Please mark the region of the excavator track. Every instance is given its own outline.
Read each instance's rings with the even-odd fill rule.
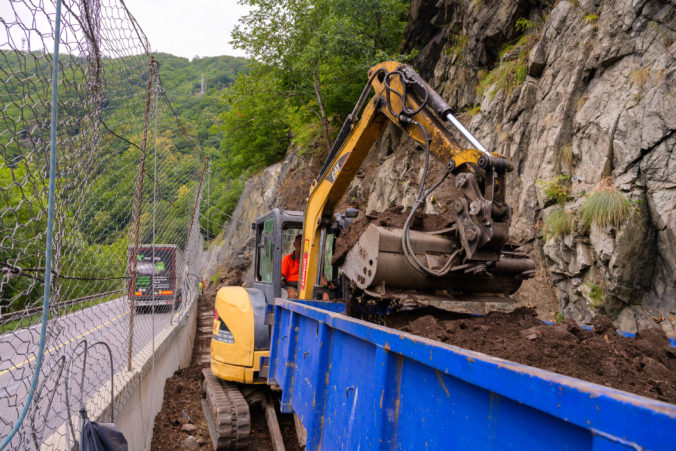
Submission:
[[[213,375],[209,368],[203,368],[202,404],[214,450],[228,450],[243,449],[248,447],[251,427],[249,406],[236,384],[220,380]]]

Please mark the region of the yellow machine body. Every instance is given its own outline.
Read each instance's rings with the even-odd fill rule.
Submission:
[[[258,380],[257,375],[260,369],[261,357],[269,356],[269,350],[262,350],[256,351],[254,345],[254,314],[250,297],[246,289],[235,286],[228,286],[220,289],[216,295],[213,334],[211,342],[211,371],[216,377],[228,381],[247,384],[256,383],[265,383],[264,379]]]

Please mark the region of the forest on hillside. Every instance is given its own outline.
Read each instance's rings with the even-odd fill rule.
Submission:
[[[227,212],[234,207],[244,180],[257,170],[282,159],[290,147],[301,156],[326,155],[341,125],[351,111],[366,83],[368,69],[385,60],[407,61],[416,54],[400,54],[409,3],[403,0],[245,0],[252,12],[241,18],[233,33],[232,43],[250,58],[250,69],[240,74],[234,84],[224,93],[226,107],[214,129],[222,133],[217,170],[232,179],[232,191],[218,208]]]
[[[151,116],[156,113],[157,137],[152,123],[144,125],[144,111],[148,82],[148,58],[140,55],[101,59],[97,77],[92,76],[91,63],[87,58],[60,54],[58,100],[56,207],[55,211],[58,260],[54,263],[59,279],[59,300],[71,299],[120,288],[126,268],[127,248],[133,235],[135,203],[142,141],[148,142],[140,215],[139,242],[175,243],[183,248],[186,244],[205,155],[217,164],[222,133],[213,126],[224,109],[223,93],[248,66],[246,59],[227,56],[189,60],[166,54],[153,55],[159,75]],[[40,273],[44,265],[50,122],[50,92],[52,54],[2,49],[0,100],[0,270],[0,309],[9,312],[31,306],[42,294]],[[213,198],[216,205],[228,192],[226,178],[218,171],[213,171]],[[157,184],[153,183],[154,150],[157,149]],[[152,225],[153,203],[156,223]],[[206,87],[202,93],[202,76]]]
[[[202,236],[208,240],[217,237],[236,206],[246,179],[258,170],[282,159],[289,148],[306,157],[325,153],[365,85],[368,68],[386,59],[408,60],[415,55],[400,55],[409,2],[400,0],[284,0],[246,0],[251,12],[240,20],[232,36],[232,44],[245,51],[247,58],[224,56],[187,59],[163,53],[153,54],[161,85],[158,119],[163,126],[157,139],[158,159],[162,160],[162,182],[156,205],[156,242],[185,242],[194,194],[200,177],[201,157],[209,156],[210,170],[199,216]],[[59,115],[67,119],[57,132],[66,166],[59,187],[66,194],[82,179],[92,184],[83,198],[67,200],[59,213],[69,224],[60,251],[66,255],[59,264],[64,268],[77,268],[86,275],[119,273],[125,266],[126,250],[134,221],[131,199],[135,198],[141,142],[145,139],[142,121],[149,65],[146,56],[104,57],[95,64],[104,81],[92,80],[92,60],[66,52],[60,59]],[[0,171],[6,213],[2,215],[3,229],[8,232],[0,248],[5,266],[41,268],[44,242],[46,182],[49,130],[51,56],[45,52],[1,51],[3,87],[1,98]],[[25,307],[40,296],[38,278],[31,276],[3,284],[2,299],[9,300],[10,310]],[[119,279],[92,285],[75,280],[64,282],[66,299],[118,287]],[[140,242],[151,240],[151,208],[144,204],[140,219]],[[100,120],[100,142],[92,143],[89,135]],[[147,180],[142,191],[146,200],[154,195]],[[32,188],[25,190],[27,179]]]

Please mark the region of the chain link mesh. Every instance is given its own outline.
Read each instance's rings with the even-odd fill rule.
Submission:
[[[62,7],[59,70],[55,217],[50,310],[43,367],[29,413],[9,445],[12,450],[37,447],[50,435],[63,430],[73,440],[69,419],[85,401],[106,405],[111,401],[106,390],[112,375],[125,370],[141,352],[147,352],[155,335],[178,322],[196,299],[203,257],[199,221],[200,202],[207,163],[194,140],[180,123],[161,82],[161,61],[154,65],[146,37],[121,0],[65,0]],[[0,437],[6,437],[20,416],[32,381],[40,335],[40,317],[44,279],[50,135],[51,81],[55,3],[47,1],[11,0],[0,8]],[[140,273],[130,259],[152,244],[173,245],[182,259],[176,258],[171,303],[158,307],[155,299],[140,305],[137,284],[131,287],[131,279]]]

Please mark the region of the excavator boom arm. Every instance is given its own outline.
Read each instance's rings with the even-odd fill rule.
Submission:
[[[460,237],[467,255],[471,257],[484,248],[499,250],[506,242],[509,224],[509,210],[504,201],[504,174],[513,168],[510,163],[499,155],[490,153],[452,116],[450,108],[433,89],[429,87],[413,69],[400,63],[389,61],[373,67],[369,72],[369,82],[354,110],[348,117],[317,179],[311,188],[305,215],[299,286],[301,299],[310,299],[314,288],[320,281],[319,269],[324,250],[322,230],[329,224],[336,206],[356,174],[368,153],[389,122],[394,123],[438,160],[447,167],[449,176],[463,174],[455,183],[465,196],[456,201],[453,206],[457,214]],[[450,121],[475,148],[463,148],[443,122]],[[372,87],[375,93],[367,103],[364,99]],[[358,121],[355,120],[363,106],[363,111]]]

